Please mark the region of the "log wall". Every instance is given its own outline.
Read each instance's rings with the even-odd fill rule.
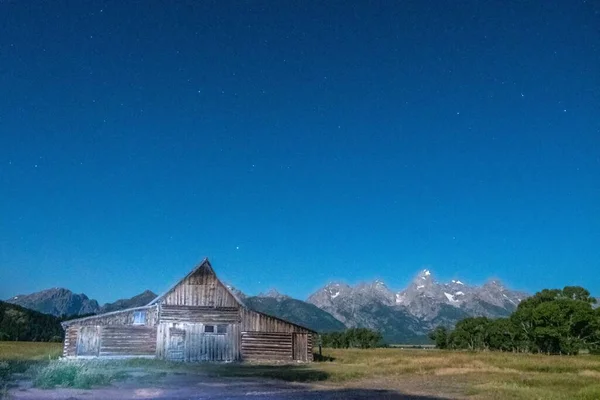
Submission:
[[[240,317],[239,308],[235,307],[221,307],[217,308],[211,307],[204,307],[165,305],[159,305],[159,318],[161,323],[170,322],[183,322],[196,323],[200,322],[207,323],[221,324],[240,323]]]
[[[156,352],[156,328],[141,326],[106,326],[102,328],[100,343],[99,356],[153,356]]]
[[[242,332],[241,341],[241,352],[242,360],[247,361],[258,361],[262,360],[277,361],[289,361],[293,360],[292,343],[292,333],[249,332]]]
[[[65,337],[63,345],[63,356],[67,357],[71,357],[76,355],[76,349],[78,333],[78,327],[70,326],[66,328]]]

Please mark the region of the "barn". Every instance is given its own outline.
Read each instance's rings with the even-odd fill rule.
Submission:
[[[218,279],[208,259],[205,259],[185,277],[147,305],[63,322],[65,333],[63,356],[69,358],[120,358],[141,357],[190,362],[209,361],[223,362],[238,361],[288,361],[309,362],[313,360],[312,347],[314,331],[278,318],[249,309],[231,290]]]

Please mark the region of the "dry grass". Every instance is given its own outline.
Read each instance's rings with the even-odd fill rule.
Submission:
[[[311,367],[326,372],[329,376],[328,381],[341,383],[345,386],[378,387],[401,390],[405,393],[423,394],[481,399],[600,399],[600,357],[587,355],[569,357],[487,352],[478,353],[424,350],[375,349],[371,350],[338,350],[333,349],[324,351],[326,355],[335,358],[332,362],[316,363]]]
[[[484,399],[499,399],[600,400],[600,356],[585,355],[577,356],[552,356],[486,352],[482,353],[456,352],[432,350],[407,350],[391,349],[355,350],[324,349],[324,355],[333,360],[308,364],[268,365],[238,364],[186,364],[152,360],[138,359],[123,361],[90,362],[86,367],[91,371],[93,367],[105,374],[110,370],[110,377],[123,376],[133,369],[142,370],[155,377],[176,373],[237,377],[266,378],[297,382],[304,382],[321,387],[376,388],[391,389],[407,394],[417,394],[453,398]],[[1,360],[46,360],[57,356],[60,352],[60,344],[0,342],[0,364],[7,362]],[[41,386],[51,386],[67,375],[70,362],[39,362],[30,370],[36,374]],[[88,386],[102,383],[86,378],[82,381]],[[72,386],[79,386],[75,377]],[[59,385],[72,385],[61,381]]]
[[[31,360],[46,360],[58,358],[62,352],[62,343],[32,342],[0,341],[0,361]]]

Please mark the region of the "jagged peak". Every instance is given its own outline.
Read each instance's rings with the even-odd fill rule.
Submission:
[[[278,299],[290,298],[290,297],[281,293],[276,289],[274,288],[270,288],[270,289],[263,293],[259,293],[257,297],[266,297]]]
[[[415,277],[413,281],[416,285],[421,285],[424,283],[429,283],[434,281],[432,272],[428,269],[424,269],[420,271],[419,271]]]
[[[505,288],[505,286],[502,281],[496,278],[492,278],[494,279],[489,279],[483,286],[483,287],[492,288],[496,288],[502,290],[506,289]]]

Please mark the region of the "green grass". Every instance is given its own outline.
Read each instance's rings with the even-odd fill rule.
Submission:
[[[15,372],[25,372],[33,381],[35,386],[43,388],[60,387],[87,388],[105,385],[123,379],[136,379],[145,384],[156,382],[173,374],[276,379],[285,381],[310,383],[334,387],[391,389],[410,394],[476,399],[503,399],[600,400],[600,355],[552,356],[486,352],[477,353],[430,350],[374,349],[370,350],[340,349],[324,349],[324,361],[307,364],[283,364],[278,365],[239,363],[225,364],[189,364],[147,359],[76,361],[48,361],[60,355],[60,344],[0,342],[0,377]],[[143,376],[133,376],[132,371],[143,372]]]

